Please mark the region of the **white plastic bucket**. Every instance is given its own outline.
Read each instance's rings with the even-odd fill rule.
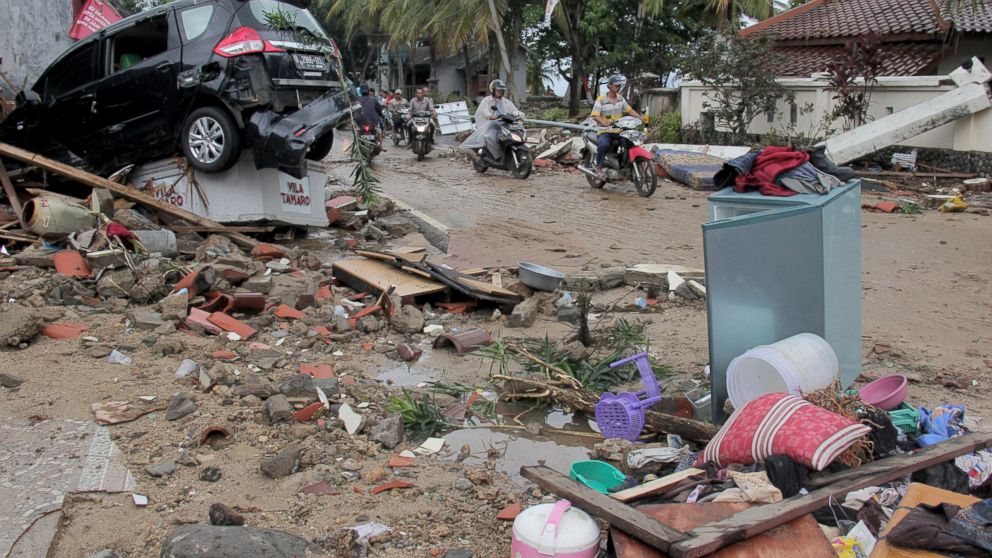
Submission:
[[[727,369],[727,388],[732,405],[738,409],[750,401],[766,394],[783,392],[798,396],[803,392],[807,393],[828,387],[837,378],[839,369],[838,360],[832,348],[823,338],[811,333],[801,333],[769,345],[758,346],[733,359]]]

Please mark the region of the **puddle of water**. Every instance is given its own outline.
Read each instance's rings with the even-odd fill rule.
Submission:
[[[589,459],[588,453],[598,439],[582,436],[573,436],[557,432],[535,435],[523,430],[512,430],[480,427],[482,428],[460,429],[444,434],[444,438],[453,451],[450,461],[455,458],[463,445],[469,444],[472,454],[464,463],[479,467],[487,458],[487,449],[495,446],[503,455],[495,460],[497,471],[503,472],[515,479],[522,480],[519,471],[522,466],[537,465],[539,460],[545,461],[545,465],[567,475],[573,462]],[[568,414],[557,411],[551,411],[545,415],[535,412],[524,416],[524,423],[532,422],[571,432],[588,433],[594,432],[595,422],[580,414]]]
[[[427,367],[409,366],[404,364],[386,370],[377,375],[375,379],[382,382],[399,387],[412,387],[422,383],[437,381],[441,374],[435,369]]]

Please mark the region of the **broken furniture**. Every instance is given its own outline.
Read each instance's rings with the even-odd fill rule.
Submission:
[[[642,352],[612,363],[609,368],[615,368],[630,363],[635,363],[644,385],[644,390],[635,393],[623,392],[615,395],[604,391],[595,407],[595,417],[597,425],[606,438],[621,438],[633,441],[637,441],[644,427],[646,409],[661,400],[661,392],[651,366],[648,353]]]
[[[825,339],[837,355],[841,385],[848,387],[861,372],[861,277],[860,180],[855,179],[824,195],[801,194],[787,197],[762,196],[758,192],[736,193],[729,187],[709,197],[711,220],[703,225],[709,333],[709,363],[712,376],[712,412],[715,420],[722,421],[727,397],[727,369],[733,359],[754,347],[773,343],[799,333],[813,333]]]
[[[225,223],[242,223],[264,221],[288,225],[326,227],[329,223],[324,202],[324,186],[326,182],[326,172],[321,162],[308,161],[308,174],[299,179],[273,168],[256,169],[250,151],[244,151],[235,165],[229,169],[218,173],[205,173],[187,165],[183,158],[170,158],[138,166],[130,174],[129,181],[138,188],[162,201],[215,221]]]
[[[735,543],[751,538],[802,517],[855,490],[901,478],[916,471],[952,460],[956,457],[992,446],[992,434],[967,434],[923,449],[915,453],[894,456],[839,473],[822,475],[818,480],[821,488],[774,503],[749,508],[722,519],[713,520],[684,531],[664,523],[618,500],[587,487],[546,466],[521,467],[521,475],[547,491],[569,500],[589,514],[599,518],[650,546],[675,558],[696,558],[710,554]]]

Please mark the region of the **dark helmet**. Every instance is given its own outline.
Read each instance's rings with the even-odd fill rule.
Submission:
[[[370,90],[370,86],[367,84],[362,83],[359,88],[359,91],[361,95],[365,95],[369,94]]]
[[[626,84],[626,79],[623,75],[617,74],[613,74],[608,79],[608,85],[618,85],[622,89]]]
[[[501,90],[506,91],[507,87],[506,83],[499,79],[494,79],[489,85],[489,90],[492,95],[497,90]]]

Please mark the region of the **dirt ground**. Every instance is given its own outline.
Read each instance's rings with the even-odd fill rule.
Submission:
[[[324,427],[313,424],[269,425],[262,420],[263,408],[219,391],[203,393],[173,377],[183,357],[210,366],[214,350],[231,349],[244,354],[237,367],[257,362],[241,342],[173,333],[167,338],[178,347],[166,355],[148,333],[128,328],[121,307],[58,307],[63,319],[90,326],[85,333],[134,357],[132,366],[113,365],[87,354],[88,341],[36,338],[27,348],[3,352],[4,370],[26,380],[17,390],[0,389],[0,415],[15,417],[92,419],[91,403],[155,395],[154,405],[165,405],[177,390],[193,395],[200,409],[177,421],[166,421],[163,410],[109,429],[150,506],[135,508],[128,495],[78,495],[69,497],[51,558],[86,558],[98,549],[111,548],[128,557],[158,556],[162,540],[179,525],[205,522],[209,505],[218,502],[241,509],[251,526],[281,529],[310,540],[314,551],[351,557],[341,538],[342,528],[376,520],[394,531],[371,545],[369,555],[385,557],[439,556],[454,548],[472,549],[479,558],[502,557],[509,553],[510,523],[493,519],[506,506],[519,500],[526,508],[546,496],[516,475],[519,466],[545,460],[560,470],[583,456],[594,440],[580,436],[548,438],[510,430],[459,431],[447,434],[448,447],[438,456],[418,457],[413,467],[389,468],[386,461],[401,450],[415,448],[422,439],[411,436],[394,450],[384,450],[365,435],[349,436],[330,419]],[[419,164],[403,149],[392,148],[376,162],[384,194],[431,215],[450,228],[450,255],[431,248],[431,258],[457,267],[510,266],[529,259],[567,272],[652,262],[704,267],[700,224],[707,219],[706,195],[665,180],[653,198],[640,198],[627,186],[590,190],[581,176],[560,169],[540,170],[523,182],[496,171],[478,176],[463,159],[433,156]],[[863,213],[864,380],[897,371],[911,375],[910,399],[915,405],[964,404],[970,414],[992,420],[992,401],[985,395],[992,378],[992,218],[970,214],[945,215],[930,210],[920,215]],[[355,386],[342,386],[340,398],[377,423],[391,395],[425,381],[442,380],[486,387],[490,364],[476,355],[457,356],[446,350],[432,350],[427,335],[404,336],[387,329],[321,348],[305,335],[291,335],[280,346],[273,327],[253,339],[276,348],[281,356],[274,367],[263,372],[275,385],[296,374],[298,362],[333,364],[339,374],[357,378]],[[610,317],[647,320],[652,352],[675,373],[666,380],[670,393],[681,393],[702,381],[707,355],[705,303],[663,303],[638,312],[632,301],[645,293],[622,288],[595,294],[594,304],[624,308]],[[505,319],[491,320],[492,309],[436,318],[447,328],[485,327],[496,338],[548,337],[556,340],[573,333],[572,327],[544,314],[529,329],[508,328]],[[302,448],[303,471],[273,480],[261,474],[258,462],[294,443]],[[536,411],[524,419],[582,432],[591,431],[586,417]],[[344,255],[332,247],[337,232],[315,235],[294,245],[329,262]],[[232,435],[223,447],[198,444],[198,433],[211,424],[225,426]],[[189,455],[172,476],[153,478],[143,472],[146,465]],[[393,348],[408,341],[425,350],[420,361],[409,366],[395,358]],[[6,297],[41,272],[3,276],[0,291]],[[370,489],[392,479],[408,481],[415,487],[371,495]],[[298,489],[323,480],[336,490],[334,495],[301,494]],[[350,168],[338,153],[328,167],[346,184]],[[428,245],[421,234],[388,240],[392,246]],[[223,472],[218,483],[199,479],[200,472],[211,465]],[[463,462],[455,460],[464,443],[471,453]]]

